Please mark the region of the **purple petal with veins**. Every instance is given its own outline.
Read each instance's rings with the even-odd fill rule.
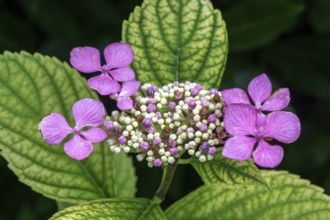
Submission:
[[[256,128],[257,112],[251,105],[243,104],[232,104],[227,107],[226,112],[224,116],[224,124],[227,132],[232,135],[237,135],[241,136],[246,135],[255,135],[256,133]]]
[[[223,156],[232,159],[242,161],[242,160],[246,160],[250,158],[252,154],[253,148],[256,142],[256,138],[241,136],[235,136],[230,138],[225,142],[225,144],[222,153]]]
[[[290,112],[278,111],[279,112],[274,112],[267,115],[265,123],[265,130],[263,134],[264,137],[268,137],[273,138],[281,142],[286,143],[291,143],[298,139],[301,130],[299,118],[294,114]]]
[[[128,81],[130,82],[126,82],[123,84],[121,92],[119,93],[119,97],[131,96],[135,94],[138,90],[141,84],[139,81]]]
[[[281,88],[272,94],[271,96],[266,99],[262,107],[262,110],[267,111],[277,111],[282,110],[287,107],[290,101],[290,94],[289,89],[285,88]]]
[[[253,79],[249,84],[248,87],[248,91],[250,96],[254,102],[256,108],[260,108],[263,102],[271,95],[272,87],[271,83],[267,75],[265,74],[261,74]]]
[[[131,68],[127,67],[124,67],[120,68],[112,70],[109,71],[110,75],[112,76],[114,80],[121,82],[125,82],[130,81],[135,79],[135,73]]]
[[[133,108],[133,101],[128,97],[121,97],[117,99],[117,106],[119,109],[125,111],[123,110],[128,110]]]
[[[283,149],[282,147],[277,145],[273,146],[269,145],[268,143],[263,140],[260,140],[256,150],[254,151],[253,156],[255,163],[259,165],[260,166],[268,168],[273,168],[279,165],[282,160],[283,156]]]
[[[74,137],[64,144],[64,150],[68,156],[69,155],[72,158],[76,160],[82,160],[86,158],[90,155],[93,150],[93,146],[90,142],[85,140],[82,138],[77,134],[75,134]]]
[[[233,89],[228,89],[221,91],[221,94],[226,105],[242,103],[243,104],[250,104],[249,98],[248,97],[245,91],[239,88],[231,88]]]
[[[108,95],[113,94],[119,92],[121,88],[119,83],[116,81],[110,78],[111,77],[107,74],[102,74],[88,79],[87,83],[88,82],[89,87],[95,90],[101,95]]]
[[[100,71],[101,67],[100,54],[99,50],[93,47],[89,47],[88,46],[84,47],[78,47],[73,49],[70,53],[70,62],[73,67],[79,71],[85,73],[90,73],[98,71]]]
[[[108,135],[107,134],[104,130],[98,127],[94,128],[90,128],[90,129],[85,131],[81,131],[80,134],[87,140],[93,143],[96,143],[101,142],[106,139]]]
[[[126,67],[132,63],[134,59],[134,54],[129,44],[125,43],[113,43],[109,45],[104,49],[104,55],[107,65],[109,69],[115,68]]]
[[[43,118],[41,122],[39,123],[38,127],[42,134],[43,138],[43,140],[49,144],[59,144],[68,134],[73,132],[73,130],[69,125],[64,117],[59,113],[55,112]]]
[[[87,98],[80,100],[73,105],[72,110],[73,116],[76,122],[76,124],[75,128],[79,130],[83,127],[90,126],[95,127],[99,126],[103,124],[105,115],[105,111],[102,102],[93,99]]]

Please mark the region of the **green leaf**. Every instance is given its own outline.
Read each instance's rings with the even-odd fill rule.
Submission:
[[[261,184],[269,188],[267,184],[261,176],[260,170],[256,167],[251,159],[247,161],[238,161],[225,158],[221,155],[221,152],[217,152],[214,156],[213,160],[202,163],[196,158],[193,159],[191,163],[192,165],[201,177],[205,184],[215,186],[219,186],[231,188],[241,188],[249,185],[256,184]]]
[[[166,218],[163,212],[159,206],[151,201],[147,199],[137,198],[116,198],[114,199],[106,199],[102,200],[94,201],[76,206],[70,207],[62,211],[55,214],[50,220],[68,220],[66,219],[75,220],[106,219],[126,220],[130,219],[143,220],[165,220]]]
[[[132,66],[135,71],[139,80],[143,83],[149,83],[159,85],[164,85],[176,81],[184,82],[189,81],[202,83],[207,87],[219,87],[225,66],[228,48],[227,35],[224,21],[223,21],[219,10],[214,10],[210,4],[204,0],[145,0],[141,7],[137,7],[130,16],[128,21],[124,21],[123,25],[122,36],[123,41],[130,43],[135,53],[135,60]]]
[[[224,12],[224,17],[226,20],[228,28],[228,33],[230,41],[230,51],[239,51],[253,49],[264,45],[274,40],[282,34],[291,30],[297,22],[297,21],[304,10],[304,5],[285,0],[270,1],[256,0],[245,0],[238,3]]]
[[[46,196],[63,202],[78,203],[101,198],[107,198],[121,196],[129,197],[134,195],[135,177],[131,159],[123,155],[113,155],[105,144],[95,145],[94,153],[87,159],[79,162],[72,159],[65,154],[62,146],[50,146],[43,142],[42,138],[38,131],[38,124],[43,117],[53,112],[60,112],[72,123],[71,107],[77,100],[88,97],[97,98],[95,94],[88,88],[84,79],[67,64],[52,58],[38,54],[32,55],[25,52],[19,54],[6,52],[0,56],[0,92],[1,96],[0,105],[0,147],[2,156],[8,161],[10,167],[19,178],[19,180]]]
[[[313,185],[308,181],[300,179],[297,175],[290,174],[286,172],[272,171],[266,171],[261,174],[272,188],[272,192],[270,192],[260,185],[255,185],[251,186],[247,189],[241,190],[231,190],[223,187],[215,188],[204,186],[189,194],[168,208],[165,213],[168,219],[177,219],[175,220],[192,219],[196,220],[201,219],[241,220],[250,219],[256,220],[273,219],[326,219],[330,219],[330,197],[324,194],[322,189]]]

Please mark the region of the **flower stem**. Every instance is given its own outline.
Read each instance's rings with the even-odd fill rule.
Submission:
[[[190,164],[191,163],[191,159],[180,159],[178,162],[178,164]]]
[[[152,201],[158,204],[160,204],[165,198],[167,192],[169,188],[171,183],[176,169],[178,164],[178,161],[176,161],[172,164],[169,164],[164,170],[164,171],[161,183],[157,191],[156,192]]]

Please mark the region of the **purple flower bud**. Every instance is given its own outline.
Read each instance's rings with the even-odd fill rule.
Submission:
[[[173,82],[172,85],[174,87],[178,87],[179,86],[179,82],[175,81],[177,82]]]
[[[191,89],[191,95],[193,96],[197,96],[198,95],[200,91],[195,87]]]
[[[180,133],[181,135],[183,131],[182,127],[179,127],[177,130],[176,134],[180,135]]]
[[[150,114],[150,112],[154,112],[156,110],[156,106],[153,104],[148,104],[147,110]]]
[[[172,148],[176,147],[176,142],[174,141],[169,141],[168,145]]]
[[[162,118],[162,114],[160,112],[156,112],[155,115],[155,116],[157,119],[161,119]]]
[[[174,147],[169,149],[171,150],[170,151],[171,155],[174,155],[178,154],[179,150],[178,148]]]
[[[199,129],[202,133],[203,132],[207,131],[208,127],[207,125],[203,124],[202,123],[199,127]]]
[[[188,133],[193,133],[194,131],[195,130],[191,127],[190,127],[187,129]]]
[[[200,84],[196,84],[195,88],[196,88],[200,91],[205,88]]]
[[[114,131],[116,132],[114,133],[121,134],[123,130],[121,126],[115,126]]]
[[[210,93],[214,95],[218,94],[218,90],[214,88],[211,88],[210,91]]]
[[[120,136],[118,139],[119,144],[125,144],[127,140],[125,136]]]
[[[181,99],[183,96],[184,95],[180,92],[177,92],[175,96],[177,99]]]
[[[154,98],[150,98],[149,100],[149,104],[156,104],[156,99]]]
[[[203,107],[208,107],[209,105],[209,101],[204,97],[201,98],[202,104]]]
[[[208,149],[208,153],[211,155],[214,155],[216,152],[216,148],[215,147],[211,147]]]
[[[155,92],[155,90],[153,86],[151,86],[147,88],[146,92],[147,96],[153,96]]]
[[[187,102],[187,103],[190,108],[190,109],[194,109],[196,107],[196,103],[194,99],[189,99]]]
[[[158,93],[159,89],[156,85],[153,85],[152,87],[156,93],[157,91]]]
[[[176,103],[172,101],[170,103],[169,101],[168,107],[170,110],[174,110],[176,106]]]
[[[216,118],[217,117],[221,117],[222,116],[222,112],[220,110],[216,110],[215,113]]]
[[[163,141],[162,140],[160,137],[156,137],[155,139],[154,137],[153,144],[159,144]]]
[[[150,127],[149,129],[148,127],[148,133],[155,133],[156,131],[154,127]]]
[[[107,130],[112,131],[115,127],[112,121],[108,120],[107,119],[104,123],[104,126]]]
[[[208,151],[209,150],[209,146],[208,142],[203,142],[200,146],[200,150],[204,151]]]
[[[153,163],[155,167],[159,167],[162,166],[162,160],[158,158],[154,160]]]
[[[145,129],[151,127],[153,123],[152,124],[152,120],[148,118],[144,118],[142,121],[143,128]]]
[[[145,151],[149,150],[150,146],[148,142],[144,142],[144,141],[140,143],[140,148],[144,151]]]
[[[208,118],[208,122],[213,123],[217,122],[216,121],[216,116],[214,114],[210,114]]]

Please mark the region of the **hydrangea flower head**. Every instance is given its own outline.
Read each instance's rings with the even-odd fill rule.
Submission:
[[[113,43],[104,48],[104,56],[106,61],[106,65],[101,65],[100,53],[99,50],[93,47],[85,46],[87,47],[78,47],[73,49],[70,54],[70,62],[73,67],[79,71],[85,73],[101,72],[101,74],[88,79],[88,86],[95,90],[101,95],[108,95],[118,93],[121,89],[121,85],[117,82],[125,82],[130,81],[135,79],[135,74],[133,70],[128,67],[134,60],[134,54],[129,44],[125,43]]]
[[[77,102],[73,105],[72,110],[73,116],[76,123],[75,127],[72,129],[62,114],[56,112],[49,115],[43,118],[38,127],[41,132],[43,136],[43,140],[49,144],[57,144],[61,143],[66,136],[70,134],[74,134],[73,138],[68,141],[64,144],[64,151],[72,158],[78,160],[82,160],[89,156],[93,149],[93,143],[102,142],[107,136],[106,132],[98,127],[104,123],[105,112],[103,104],[99,101],[93,99],[87,98],[81,100]],[[82,129],[86,127],[90,127],[89,129],[85,130]]]
[[[257,110],[262,111],[277,111],[282,110],[287,107],[290,101],[290,91],[286,88],[281,88],[276,91],[272,94],[272,85],[267,75],[266,74],[262,74],[252,79],[248,86],[248,92],[255,105],[254,105]],[[228,105],[239,103],[250,104],[250,101],[246,92],[239,88],[231,88],[233,89],[228,89],[221,91],[225,104]]]

